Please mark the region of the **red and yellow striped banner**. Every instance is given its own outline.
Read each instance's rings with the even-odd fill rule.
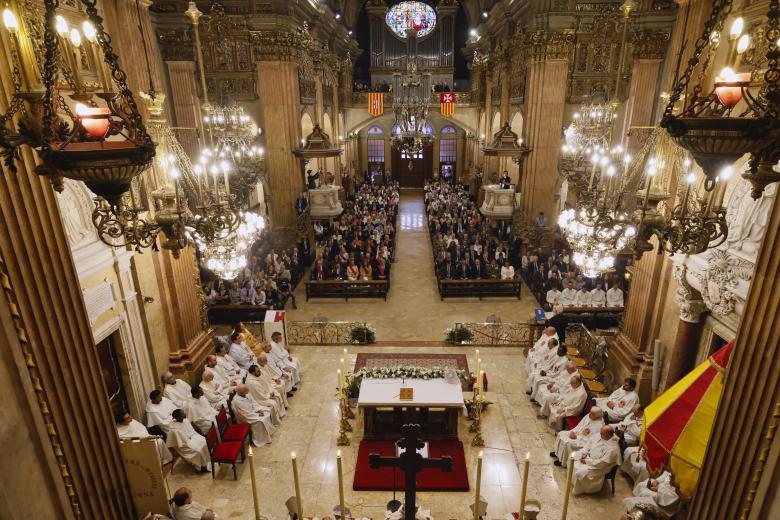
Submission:
[[[368,111],[372,116],[376,117],[382,115],[384,110],[384,105],[383,100],[384,94],[371,92],[368,97]]]
[[[455,93],[441,93],[440,97],[441,109],[441,115],[446,117],[453,116],[455,109]]]

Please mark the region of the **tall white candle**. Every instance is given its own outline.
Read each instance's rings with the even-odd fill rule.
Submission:
[[[294,481],[294,486],[296,502],[298,517],[300,519],[304,518],[302,508],[302,503],[298,470],[296,454],[292,451],[291,457]]]
[[[340,518],[343,520],[346,518],[345,513],[345,506],[344,493],[343,480],[342,459],[341,452],[342,451],[338,450],[337,455],[337,470],[338,474],[339,496]]]
[[[575,459],[573,453],[568,464],[567,478],[566,482],[566,486],[563,505],[562,510],[561,520],[566,520],[567,516],[567,512],[570,495],[571,491],[572,483],[573,471],[575,463]]]
[[[529,470],[530,452],[527,452],[524,463],[524,468],[522,485],[521,490],[521,497],[519,514],[519,518],[523,518],[526,499],[528,477],[529,475]]]
[[[252,492],[253,504],[254,504],[255,520],[260,520],[261,516],[260,517],[259,503],[257,495],[257,487],[255,471],[254,466],[253,455],[253,451],[250,445],[248,452],[248,456],[250,471]]]
[[[480,451],[477,462],[477,468],[475,488],[475,494],[474,511],[473,520],[479,520],[480,499],[481,481],[482,465],[483,459],[483,453],[484,452]]]
[[[337,370],[337,375],[339,397],[343,392],[343,385],[344,381],[343,379],[342,372],[339,368],[339,370]]]

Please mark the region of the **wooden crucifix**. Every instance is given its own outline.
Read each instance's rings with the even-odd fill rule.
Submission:
[[[375,453],[369,454],[369,468],[376,469],[383,467],[398,467],[405,472],[405,496],[404,505],[405,511],[404,520],[415,520],[416,512],[416,474],[424,468],[438,468],[445,472],[452,472],[452,458],[446,456],[438,459],[424,458],[416,451],[424,446],[424,442],[420,437],[421,426],[417,424],[405,424],[402,429],[403,437],[398,441],[398,445],[405,450],[399,457],[383,457]]]

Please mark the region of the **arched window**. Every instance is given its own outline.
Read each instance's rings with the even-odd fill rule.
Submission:
[[[452,125],[448,125],[441,128],[440,133],[440,156],[439,158],[441,178],[448,181],[453,179],[455,171],[455,165],[457,158],[457,131]]]
[[[383,165],[385,160],[384,153],[385,149],[384,136],[384,130],[379,126],[374,125],[368,128],[367,132],[368,136],[367,143],[367,149],[368,161],[370,164]]]
[[[367,134],[370,135],[382,135],[384,134],[384,130],[379,126],[375,126],[368,127]]]
[[[386,17],[386,24],[394,34],[400,38],[405,39],[407,35],[407,29],[411,27],[418,31],[418,37],[421,38],[429,34],[436,27],[436,12],[432,6],[420,1],[402,1],[392,6],[388,11]]]
[[[448,125],[442,128],[440,132],[443,135],[453,135],[457,134],[457,130],[452,126]]]

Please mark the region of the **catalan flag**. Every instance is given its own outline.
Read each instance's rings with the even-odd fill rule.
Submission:
[[[368,99],[368,111],[371,115],[375,117],[383,115],[384,107],[383,100],[384,94],[380,93],[370,92]]]
[[[440,93],[441,115],[446,117],[454,115],[455,105],[455,93]]]

